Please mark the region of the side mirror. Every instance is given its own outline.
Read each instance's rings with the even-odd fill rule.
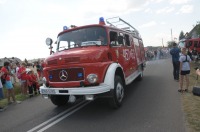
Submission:
[[[46,41],[46,45],[49,46],[53,43],[53,40],[51,38],[47,38]]]

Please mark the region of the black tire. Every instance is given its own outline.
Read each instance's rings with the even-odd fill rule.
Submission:
[[[141,81],[143,78],[143,72],[141,72],[141,73],[136,79],[136,81]]]
[[[51,95],[50,97],[51,101],[54,105],[61,106],[66,105],[68,103],[69,97],[68,95]]]
[[[115,76],[114,88],[111,92],[111,96],[110,103],[111,107],[116,109],[120,107],[122,104],[122,103],[124,96],[124,87],[121,77],[117,75],[118,76]]]

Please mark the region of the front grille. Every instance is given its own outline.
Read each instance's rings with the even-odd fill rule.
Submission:
[[[79,81],[84,80],[84,72],[83,68],[70,68],[68,69],[58,69],[49,71],[49,78],[50,82],[64,82],[75,81]]]

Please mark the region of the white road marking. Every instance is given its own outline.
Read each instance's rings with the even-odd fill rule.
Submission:
[[[61,119],[63,116],[63,115],[67,116],[65,115],[66,113],[70,114],[67,112],[72,111],[70,112],[71,114],[75,112],[90,102],[84,103],[87,101],[83,101],[79,103],[74,106],[73,106],[65,111],[64,111],[61,113],[53,117],[48,120],[33,128],[27,131],[28,132],[33,132],[38,129],[42,127],[52,121],[56,122],[54,120],[61,116],[62,116]],[[75,108],[77,107],[79,107],[73,111],[70,110],[73,110]]]
[[[56,124],[69,116],[83,107],[89,103],[91,102],[88,102],[80,106],[72,111],[61,117],[56,120],[43,128],[36,132],[42,132],[46,130]]]

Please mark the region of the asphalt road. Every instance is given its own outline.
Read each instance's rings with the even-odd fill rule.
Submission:
[[[187,130],[181,104],[180,94],[177,92],[178,88],[178,83],[173,80],[172,73],[172,64],[170,58],[165,60],[159,60],[148,62],[147,67],[145,71],[143,80],[139,82],[134,82],[126,88],[126,95],[122,106],[120,109],[114,110],[110,108],[106,100],[97,100],[90,102],[80,101],[73,105],[56,108],[49,100],[42,99],[41,96],[34,97],[16,105],[13,104],[8,106],[6,110],[0,113],[0,132],[27,132],[25,131],[33,132],[37,131],[56,132],[186,132]]]

